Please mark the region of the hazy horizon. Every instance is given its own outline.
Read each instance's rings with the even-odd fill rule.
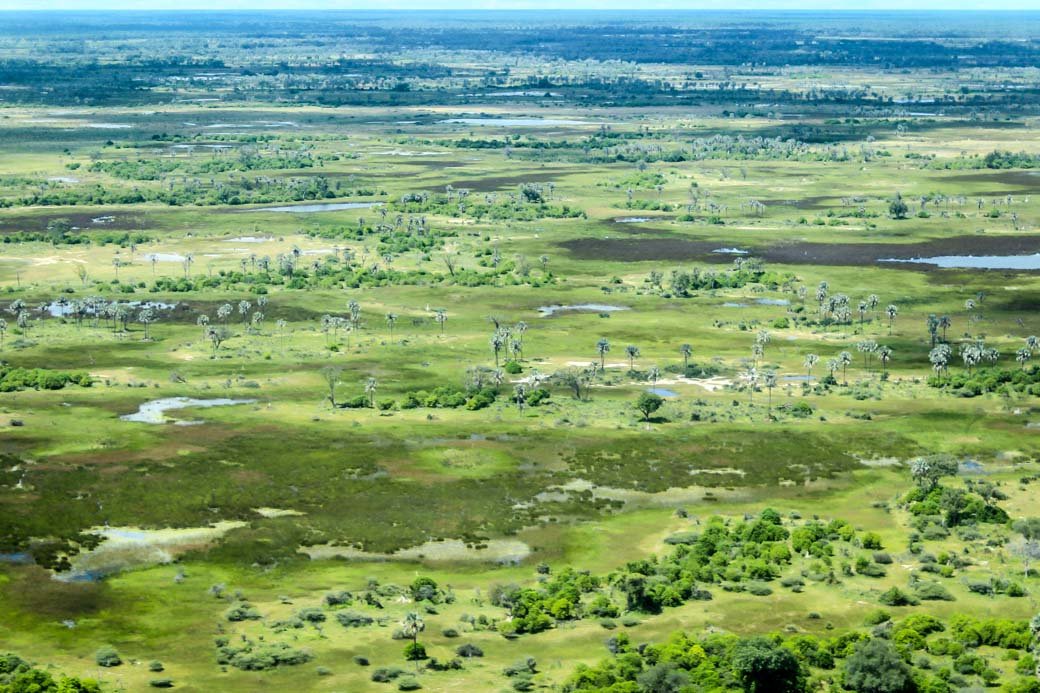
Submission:
[[[375,0],[346,0],[323,2],[312,0],[217,0],[208,2],[196,0],[0,0],[0,11],[186,11],[367,10],[391,11],[528,10],[555,11],[573,10],[588,11],[677,11],[700,10],[727,11],[822,11],[845,12],[880,11],[893,12],[949,11],[978,12],[1039,11],[1035,0],[999,0],[990,4],[985,10],[978,10],[978,3],[972,0],[919,0],[908,7],[906,2],[895,0],[864,0],[851,7],[849,3],[832,0],[738,0],[734,2],[723,0],[648,0],[637,4],[630,0],[576,0],[569,2],[537,0],[405,0],[382,2]]]

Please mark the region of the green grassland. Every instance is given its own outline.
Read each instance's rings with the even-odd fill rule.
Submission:
[[[1000,388],[974,396],[930,384],[928,315],[950,316],[951,371],[962,371],[957,345],[979,339],[1001,352],[997,367],[1016,370],[1015,353],[1039,329],[1040,277],[1036,271],[945,269],[879,259],[1038,252],[1040,178],[1033,169],[984,169],[976,161],[995,150],[1040,152],[1040,124],[934,116],[835,124],[808,109],[800,124],[817,127],[824,142],[739,153],[726,138],[773,138],[788,125],[781,117],[730,118],[678,109],[532,107],[480,103],[461,107],[331,108],[271,105],[82,108],[67,116],[22,106],[0,109],[0,306],[6,321],[0,358],[7,367],[88,373],[90,387],[18,388],[0,394],[0,555],[0,646],[61,672],[100,678],[111,690],[143,690],[158,677],[146,663],[160,659],[178,691],[392,690],[370,678],[378,667],[414,668],[391,633],[418,604],[390,589],[382,607],[351,605],[376,621],[367,627],[341,627],[325,594],[432,578],[454,598],[427,608],[422,643],[441,662],[466,642],[484,650],[457,670],[417,674],[426,690],[508,690],[504,668],[528,656],[539,662],[533,685],[549,689],[607,656],[603,640],[624,630],[636,642],[662,642],[674,631],[832,635],[864,627],[885,589],[906,587],[919,560],[912,551],[909,460],[938,453],[976,462],[1007,497],[999,503],[1013,520],[1034,515],[1040,408],[1028,390]],[[881,578],[855,574],[795,591],[773,582],[768,595],[712,587],[713,598],[617,619],[559,618],[544,632],[502,636],[508,612],[488,597],[496,584],[534,585],[569,568],[603,576],[673,548],[664,540],[719,515],[735,523],[775,507],[792,530],[814,517],[846,520],[860,535],[875,531],[894,560]],[[925,541],[926,552],[972,556],[943,582],[953,598],[891,611],[1027,620],[1035,612],[1040,583],[1008,546],[1014,532],[998,523]],[[57,581],[48,569],[91,553],[102,527],[165,530],[207,527],[235,523],[209,539],[177,544],[89,580]],[[519,372],[500,374],[494,400],[481,407],[407,407],[409,394],[442,388],[466,394],[473,370],[515,361]],[[305,663],[252,672],[218,661],[215,639],[286,644],[312,655]],[[95,298],[160,304],[148,325],[135,306],[125,326],[91,314],[55,316],[40,306]],[[733,261],[760,258],[764,273],[739,286],[673,291],[672,270],[734,274]],[[248,399],[235,406],[178,409],[159,425],[122,420],[148,401],[169,397]],[[815,293],[821,282],[851,301],[850,318],[823,322]],[[441,122],[475,115],[561,120],[563,125],[510,126]],[[1015,577],[1025,589],[1021,599],[973,592],[970,583]],[[550,396],[536,405],[517,407],[515,386],[541,374]],[[653,384],[673,392],[646,422],[635,409],[636,398]],[[267,206],[349,202],[380,205],[315,213],[274,213]],[[579,398],[559,375],[600,363],[599,339],[611,346]],[[309,606],[328,620],[294,629],[275,626]],[[982,648],[1003,682],[1016,681],[1013,659]],[[105,644],[118,649],[123,666],[99,669],[93,653]],[[228,608],[247,599],[263,619],[228,622]],[[886,365],[856,350],[864,339],[893,349]],[[794,555],[783,576],[818,572],[815,558]],[[323,329],[322,316],[348,318],[352,300],[361,312],[350,328]],[[826,362],[845,350],[853,361],[825,385]],[[381,406],[333,407],[328,396],[331,373],[339,403],[370,397]],[[497,323],[513,330],[501,355],[489,346]],[[148,198],[93,203],[94,188]],[[776,386],[745,379],[751,358],[758,373],[776,372]],[[540,306],[623,306],[541,315]],[[897,192],[909,204],[907,219],[889,213]],[[667,161],[659,152],[700,150],[697,157]],[[198,316],[226,332],[216,347]],[[851,562],[862,546],[845,540],[837,550]],[[683,377],[683,343],[692,345],[690,377]],[[761,330],[770,333],[760,356],[751,350]],[[859,314],[856,304],[872,294],[880,303]],[[820,357],[807,383],[808,354]]]

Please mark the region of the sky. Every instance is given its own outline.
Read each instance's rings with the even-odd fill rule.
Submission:
[[[717,10],[977,10],[983,7],[987,10],[1040,10],[1040,0],[989,0],[983,4],[976,0],[453,0],[0,0],[0,10],[262,10],[325,9],[426,10],[449,9],[488,10],[501,9],[668,10],[700,9]]]

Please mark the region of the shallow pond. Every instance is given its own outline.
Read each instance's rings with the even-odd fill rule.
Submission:
[[[563,126],[594,125],[591,122],[561,119],[516,118],[463,117],[443,120],[439,123],[507,127],[555,126]]]
[[[942,268],[1032,270],[1040,269],[1040,253],[1029,255],[953,255],[915,258],[880,258],[877,262],[927,264]]]
[[[542,317],[548,317],[560,312],[590,312],[605,313],[629,310],[628,307],[603,304],[597,304],[589,303],[587,304],[563,305],[542,306],[537,309]]]
[[[226,406],[255,403],[256,399],[232,399],[226,398],[204,399],[197,399],[185,397],[174,397],[154,400],[141,404],[137,412],[121,416],[120,419],[124,421],[151,424],[162,424],[169,420],[164,416],[167,411],[189,408],[206,408],[220,406]]]
[[[292,205],[252,209],[246,211],[263,212],[292,213],[317,213],[344,210],[369,208],[378,206],[382,203],[376,202],[348,202],[346,203],[327,203]]]
[[[717,254],[726,254],[741,255],[745,255],[749,253],[749,251],[733,247],[724,247],[713,250],[712,253]]]
[[[177,253],[149,253],[144,256],[147,261],[152,262],[152,261],[159,262],[183,262],[186,258],[185,256]]]
[[[656,387],[648,388],[647,392],[657,395],[661,397],[676,397],[679,395],[674,391],[666,388]]]
[[[45,309],[51,317],[66,317],[74,315],[75,311],[72,302],[66,301],[53,301],[46,305]],[[151,301],[146,302],[136,301],[133,301],[122,304],[132,308],[145,307],[155,310],[171,310],[175,308],[177,304]],[[87,310],[86,315],[93,315],[94,310]]]
[[[303,547],[299,550],[313,559],[323,559],[336,558],[363,561],[419,561],[442,562],[473,562],[503,564],[518,564],[531,554],[531,548],[524,542],[514,539],[491,539],[484,542],[481,548],[470,546],[456,538],[442,541],[428,541],[423,544],[389,553],[367,552],[350,546],[323,545]]]
[[[107,576],[129,569],[169,563],[181,552],[211,543],[229,531],[247,525],[240,521],[222,521],[208,527],[151,530],[129,527],[110,527],[96,528],[88,531],[103,538],[102,542],[94,548],[76,555],[71,560],[71,570],[53,575],[55,579],[66,582],[92,582],[100,580]]]
[[[250,236],[242,236],[228,239],[222,239],[226,242],[253,243],[259,243],[270,242],[276,239],[272,237]]]

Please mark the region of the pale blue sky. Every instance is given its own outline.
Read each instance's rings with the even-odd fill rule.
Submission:
[[[634,8],[642,10],[696,9],[721,10],[959,10],[1040,10],[1040,0],[991,0],[982,5],[976,0],[663,0],[0,0],[0,10],[186,10],[195,9],[218,10],[279,9],[367,9],[384,10],[407,9],[546,9],[620,10]]]

